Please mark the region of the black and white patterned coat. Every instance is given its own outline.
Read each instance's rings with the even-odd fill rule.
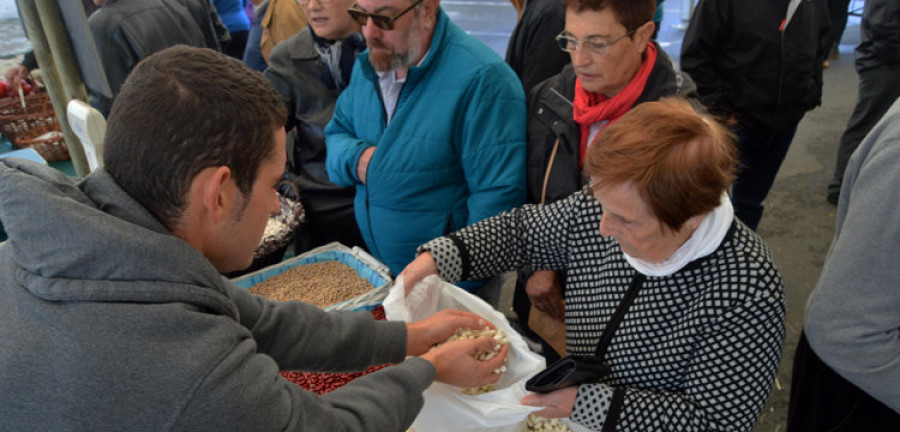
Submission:
[[[580,386],[571,419],[594,430],[639,431],[751,431],[772,388],[781,355],[785,328],[785,305],[783,280],[765,243],[745,225],[736,219],[721,245],[711,254],[692,262],[669,277],[647,277],[608,347],[606,359],[613,372],[600,383]],[[567,270],[565,316],[568,354],[592,355],[605,326],[638,273],[626,261],[617,241],[598,234],[602,209],[593,196],[583,190],[547,206],[529,205],[491,218],[444,237],[433,240],[420,249],[433,253],[442,278],[449,281],[486,277],[515,269],[544,270]]]

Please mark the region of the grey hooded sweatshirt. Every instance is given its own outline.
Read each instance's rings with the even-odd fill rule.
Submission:
[[[818,283],[809,298],[805,313],[804,330],[812,349],[826,364],[843,377],[896,412],[900,413],[900,267],[900,187],[900,99],[897,99],[885,115],[872,129],[853,154],[847,167],[837,209],[835,234]]]
[[[0,249],[0,431],[404,431],[422,406],[422,392],[433,380],[436,372],[429,362],[415,357],[404,361],[407,328],[401,323],[374,321],[368,313],[324,313],[315,307],[295,302],[277,303],[253,296],[224,279],[200,253],[172,234],[101,169],[81,180],[70,178],[50,168],[18,159],[0,159],[0,219],[10,238]],[[350,371],[388,362],[400,363],[362,377],[336,391],[319,397],[281,378],[280,370]]]

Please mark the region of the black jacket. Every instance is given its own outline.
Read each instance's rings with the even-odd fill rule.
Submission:
[[[762,135],[784,132],[796,126],[806,111],[820,105],[822,90],[822,65],[828,50],[824,43],[829,27],[827,6],[823,0],[803,0],[783,32],[778,29],[785,18],[789,0],[775,0],[760,2],[752,2],[733,0],[705,0],[698,3],[684,38],[681,55],[681,67],[695,79],[702,101],[711,112],[726,118],[735,115],[741,126]]]
[[[864,11],[861,23],[861,41],[856,50],[856,66],[858,71],[885,65],[895,65],[900,64],[900,1],[894,0],[866,0],[864,7]]]
[[[568,65],[560,73],[537,85],[530,94],[528,100],[527,199],[529,203],[550,203],[570,195],[582,187],[583,181],[578,164],[580,145],[580,130],[573,117],[573,103],[576,77],[572,66]],[[691,77],[680,70],[657,44],[657,58],[648,78],[645,89],[634,105],[668,96],[678,95],[697,100],[696,87]]]
[[[569,54],[561,50],[555,38],[565,28],[565,7],[562,0],[527,0],[524,5],[521,16],[510,37],[506,53],[506,61],[521,80],[526,94],[537,84],[560,72],[563,67],[571,62]]]
[[[221,24],[210,0],[107,0],[105,4],[89,18],[89,23],[103,68],[114,97],[130,72],[141,60],[152,54],[177,44],[183,44],[220,50],[216,23]],[[107,117],[113,100],[92,92],[90,98],[93,106]]]

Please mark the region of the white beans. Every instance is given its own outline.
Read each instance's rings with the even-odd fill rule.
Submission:
[[[563,422],[556,418],[549,419],[535,414],[529,414],[527,420],[527,431],[532,432],[571,432],[571,429]]]
[[[475,330],[467,328],[456,329],[456,333],[447,340],[449,341],[465,339],[475,339],[483,337],[492,337],[497,343],[491,351],[477,354],[476,359],[483,362],[497,356],[503,345],[509,344],[509,337],[501,330],[497,330],[486,328],[479,330]],[[461,392],[466,395],[477,395],[489,392],[496,389],[490,384],[477,387],[462,388]],[[507,366],[503,365],[501,367],[494,370],[494,374],[501,374],[507,370]]]

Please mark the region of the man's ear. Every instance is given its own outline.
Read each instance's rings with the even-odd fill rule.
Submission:
[[[202,253],[206,252],[209,239],[217,237],[216,233],[220,224],[226,220],[234,204],[237,188],[232,179],[230,169],[223,166],[205,168],[196,175],[192,181],[185,199],[185,209],[178,223],[171,229],[174,234],[193,246]]]
[[[638,27],[634,35],[635,43],[638,48],[639,52],[643,54],[646,48],[647,44],[650,40],[654,31],[655,27],[655,23],[651,20]]]
[[[429,25],[428,29],[433,29],[436,25],[437,17],[437,13],[439,6],[439,0],[423,0],[421,7],[422,15],[425,20],[425,22]]]
[[[232,179],[230,168],[223,166],[205,168],[199,175],[195,177],[195,182],[199,182],[197,189],[199,193],[200,202],[208,222],[219,223],[225,220],[229,217],[236,199],[237,188]]]

